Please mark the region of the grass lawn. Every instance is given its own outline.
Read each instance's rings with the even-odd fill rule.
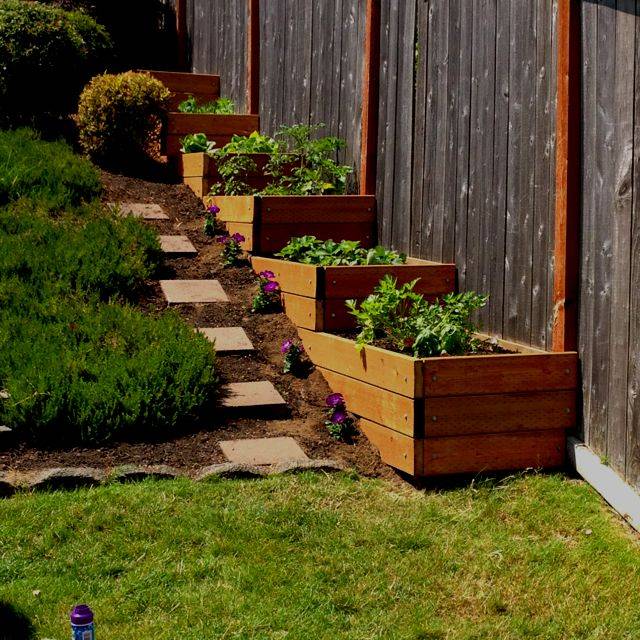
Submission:
[[[33,637],[59,640],[68,637],[67,611],[78,601],[87,601],[96,611],[98,637],[105,640],[300,639],[518,639],[637,638],[640,627],[640,544],[587,486],[559,475],[519,477],[447,491],[419,493],[376,481],[340,476],[307,475],[252,481],[220,481],[198,484],[186,480],[110,486],[68,493],[21,495],[0,502],[0,603],[24,615],[36,628]],[[7,621],[0,621],[0,638],[25,639],[29,634],[9,635]]]

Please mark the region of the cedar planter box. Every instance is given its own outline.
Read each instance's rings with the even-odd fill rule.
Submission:
[[[293,236],[314,235],[320,239],[359,240],[363,247],[371,247],[374,243],[376,213],[375,196],[328,195],[324,196],[208,196],[204,198],[205,205],[215,204],[221,209],[217,219],[225,223],[229,233],[240,232],[245,238],[244,249],[255,254],[267,255],[275,253],[284,247]]]
[[[203,103],[215,101],[220,97],[220,76],[216,75],[179,72],[173,72],[146,70],[142,72],[149,74],[160,81],[167,87],[172,94],[169,103],[169,111],[177,111],[178,105],[192,95],[197,99],[198,103]]]
[[[260,120],[258,115],[224,115],[202,114],[191,114],[175,112],[170,112],[167,116],[165,131],[165,152],[169,159],[175,161],[181,156],[181,140],[188,134],[202,133],[206,134],[208,139],[216,142],[216,147],[220,148],[230,142],[233,135],[247,136],[260,129]]]
[[[296,326],[314,331],[333,331],[355,328],[355,319],[348,312],[345,303],[348,299],[361,300],[371,293],[375,287],[386,274],[390,274],[402,284],[419,278],[414,290],[432,299],[454,291],[456,268],[454,264],[441,264],[410,258],[405,265],[345,266],[322,267],[269,258],[254,256],[251,261],[255,273],[265,270],[273,271],[281,288],[284,308],[287,315]]]
[[[576,353],[550,353],[503,342],[510,349],[519,348],[519,353],[419,359],[374,347],[366,347],[358,353],[354,341],[329,334],[300,329],[299,333],[307,353],[334,391],[344,394],[348,409],[360,417],[360,428],[377,448],[386,463],[413,476],[432,476],[536,468],[556,468],[562,466],[565,456],[566,430],[576,426],[578,357]]]
[[[182,153],[178,159],[178,171],[184,183],[190,187],[197,196],[201,198],[209,194],[212,185],[222,180],[217,167],[217,159],[205,153]],[[255,153],[251,154],[243,154],[250,158],[256,164],[256,170],[245,174],[240,179],[255,190],[263,190],[270,182],[272,178],[264,173],[271,156],[266,153]],[[286,175],[293,169],[294,165],[284,165],[282,174]]]

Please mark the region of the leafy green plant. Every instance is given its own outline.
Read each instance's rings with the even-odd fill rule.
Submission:
[[[334,160],[335,154],[346,146],[345,141],[336,137],[317,137],[317,132],[324,128],[324,124],[310,125],[301,124],[292,126],[283,126],[276,135],[276,139],[279,144],[278,149],[272,156],[268,169],[269,173],[278,179],[264,191],[265,194],[280,195],[308,195],[341,194],[346,191],[347,179],[353,170],[351,166],[340,165]],[[283,168],[291,162],[291,155],[295,160],[295,168],[291,171],[283,171]]]
[[[472,313],[486,305],[488,297],[471,292],[445,295],[442,300],[431,303],[413,290],[418,280],[398,286],[396,278],[386,275],[371,294],[360,304],[353,300],[347,301],[348,310],[356,319],[360,332],[356,340],[359,349],[380,339],[397,351],[411,353],[416,357],[429,357],[443,354],[456,355],[472,352],[476,346],[472,334],[477,330],[471,319]]]
[[[268,153],[267,154],[275,153],[279,149],[279,145],[274,138],[255,131],[248,136],[233,135],[230,142],[216,152],[216,156],[220,158],[232,154]]]
[[[76,121],[78,126],[80,147],[95,160],[113,166],[133,166],[159,154],[160,127],[170,93],[161,82],[144,73],[128,72],[115,75],[107,74],[95,77],[83,91],[80,99]]]
[[[345,146],[344,141],[334,137],[318,137],[317,133],[326,125],[298,125],[281,128],[274,139],[254,133],[247,137],[237,137],[228,145],[216,152],[221,182],[214,184],[210,193],[230,195],[313,195],[345,193],[348,178],[352,171],[351,167],[339,164],[333,159],[337,152]],[[261,191],[250,186],[246,176],[258,170],[255,162],[247,153],[268,153],[270,158],[264,169],[264,175],[269,178],[269,184]]]
[[[339,242],[332,240],[321,241],[314,236],[293,237],[289,242],[276,256],[290,261],[321,266],[392,265],[404,264],[407,260],[405,255],[392,250],[388,250],[380,246],[370,249],[361,248],[359,241],[353,241],[343,240]]]
[[[112,43],[107,31],[88,15],[79,11],[68,12],[56,7],[45,6],[39,3],[19,0],[3,0],[0,5],[0,126],[34,124],[48,126],[61,117],[69,115],[75,108],[80,91],[90,77],[103,69],[112,52]]]
[[[181,153],[205,153],[212,156],[216,145],[215,141],[209,141],[205,133],[197,133],[195,134],[189,134],[180,140],[181,144]]]
[[[235,113],[235,106],[232,100],[228,98],[222,97],[214,101],[202,104],[198,104],[196,98],[191,95],[178,105],[178,111],[182,113],[193,114],[230,115]]]

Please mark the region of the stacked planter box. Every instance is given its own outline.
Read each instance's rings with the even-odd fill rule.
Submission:
[[[247,136],[260,129],[260,120],[258,115],[229,115],[195,114],[172,112],[167,115],[166,134],[166,155],[175,162],[179,162],[181,141],[187,135],[197,133],[205,133],[208,139],[215,142],[217,149],[229,143],[233,135],[240,135]]]
[[[391,466],[414,476],[424,477],[451,474],[535,468],[556,468],[564,463],[566,430],[576,426],[578,358],[576,353],[550,353],[503,342],[505,347],[518,353],[418,359],[375,347],[367,347],[358,352],[353,341],[329,334],[300,329],[300,335],[308,355],[324,376],[332,389],[344,395],[348,408],[361,418],[360,428],[380,451],[382,459]]]
[[[169,110],[174,111],[178,108],[179,104],[185,100],[191,95],[195,97],[199,103],[215,101],[220,97],[220,77],[216,75],[179,72],[155,71],[144,71],[164,84],[172,94],[169,103]]]
[[[254,256],[251,261],[255,273],[265,270],[273,271],[281,288],[285,312],[296,326],[314,331],[335,331],[355,328],[354,318],[348,312],[345,303],[348,299],[361,300],[368,295],[386,274],[393,275],[400,285],[419,278],[414,290],[433,300],[455,290],[455,265],[436,263],[410,258],[405,265],[320,267],[276,259]]]
[[[204,198],[205,205],[216,204],[220,209],[218,219],[225,223],[229,233],[240,232],[245,238],[244,249],[255,254],[267,255],[275,253],[283,248],[293,236],[314,235],[320,239],[359,240],[364,248],[373,246],[375,235],[375,196],[337,196],[209,196]]]

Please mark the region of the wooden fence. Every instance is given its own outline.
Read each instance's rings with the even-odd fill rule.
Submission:
[[[568,120],[581,119],[581,144],[563,145],[579,186],[580,240],[579,345],[582,362],[584,437],[628,481],[640,486],[640,217],[636,186],[640,177],[640,127],[640,20],[635,0],[380,0],[378,87],[377,184],[380,241],[420,257],[457,263],[461,288],[490,293],[490,304],[481,317],[487,332],[550,349],[563,298],[554,293],[554,247],[563,249],[571,236],[554,238],[556,209],[556,111],[566,119],[565,103],[557,102],[558,36],[559,8],[577,10],[581,29],[579,59],[571,74],[578,72],[579,107]],[[265,131],[274,132],[281,123],[326,121],[331,132],[348,140],[345,160],[359,167],[364,85],[366,0],[261,0],[259,16],[260,50],[260,111]],[[226,93],[241,103],[245,82],[246,0],[219,0],[182,0],[187,3],[192,69],[221,73]],[[569,222],[577,211],[569,201]]]

